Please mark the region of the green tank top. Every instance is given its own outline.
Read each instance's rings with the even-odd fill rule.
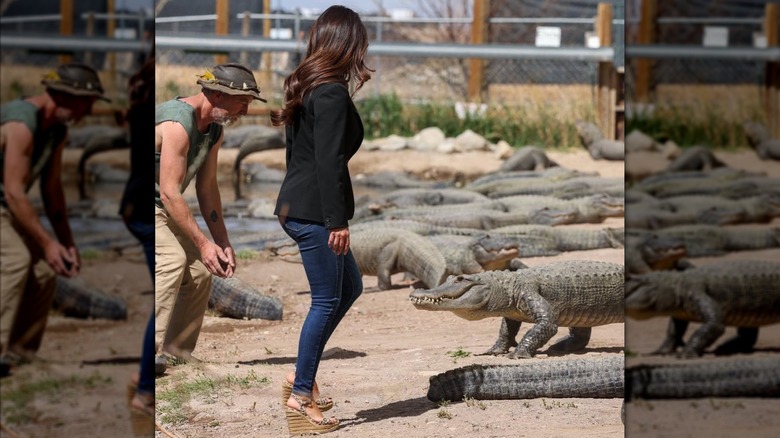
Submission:
[[[20,99],[3,104],[0,108],[0,125],[13,121],[18,121],[24,124],[29,129],[33,136],[33,148],[31,157],[29,178],[26,182],[26,190],[29,190],[51,158],[57,146],[64,140],[67,129],[64,125],[56,125],[44,132],[38,132],[38,107],[27,101]],[[4,192],[4,156],[6,148],[10,147],[4,133],[0,140],[3,144],[0,148],[0,205],[7,208]]]
[[[179,191],[183,193],[204,162],[212,146],[214,146],[221,136],[223,130],[222,126],[216,123],[210,124],[206,133],[201,133],[197,128],[195,117],[195,109],[190,105],[176,98],[162,103],[155,106],[155,125],[168,121],[173,121],[181,124],[187,133],[189,140],[189,147],[187,155],[187,169]],[[160,153],[155,151],[155,202],[158,207],[164,208],[160,198],[159,174],[160,170]]]

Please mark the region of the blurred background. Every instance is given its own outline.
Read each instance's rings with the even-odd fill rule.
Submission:
[[[0,45],[0,99],[3,103],[43,93],[42,77],[64,63],[74,61],[84,63],[96,69],[110,103],[97,101],[91,114],[70,129],[62,160],[62,184],[66,199],[68,218],[82,261],[81,274],[71,279],[58,278],[53,307],[37,358],[32,363],[20,366],[0,382],[3,436],[93,436],[97,434],[132,436],[130,416],[127,407],[126,388],[140,361],[142,338],[152,307],[153,288],[140,243],[127,231],[119,213],[119,204],[130,170],[130,148],[127,125],[123,120],[129,105],[128,82],[151,52],[154,25],[152,0],[97,0],[93,1],[49,0],[32,2],[5,0],[0,3]],[[37,183],[27,192],[45,227],[51,231]]]

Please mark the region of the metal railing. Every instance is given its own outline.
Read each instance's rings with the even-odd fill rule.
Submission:
[[[627,45],[625,49],[627,56],[636,59],[641,58],[664,59],[707,59],[763,61],[767,62],[774,61],[780,61],[780,47],[766,48],[744,47],[708,47],[688,45]]]
[[[109,52],[148,52],[151,48],[149,41],[91,37],[72,37],[58,36],[54,39],[50,36],[24,36],[4,35],[0,40],[0,48],[7,50],[11,49],[41,51],[55,53],[66,53],[82,51]]]
[[[504,44],[467,45],[457,44],[439,44],[388,42],[371,42],[368,49],[368,55],[423,57],[482,58],[494,58],[501,59],[514,58],[559,59],[590,61],[610,61],[614,55],[614,50],[610,47],[595,48],[575,47],[562,47],[554,48]],[[254,52],[305,52],[306,47],[294,40],[282,40],[262,38],[245,38],[231,37],[166,35],[158,33],[155,40],[156,48],[214,53],[237,52],[243,51]]]

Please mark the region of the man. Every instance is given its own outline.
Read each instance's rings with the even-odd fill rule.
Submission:
[[[96,71],[85,64],[69,63],[60,66],[44,78],[45,92],[38,95],[5,103],[0,111],[0,244],[0,346],[0,372],[6,375],[11,367],[32,359],[40,345],[55,291],[56,275],[72,277],[79,273],[80,260],[67,218],[65,201],[61,181],[61,161],[68,125],[78,121],[90,113],[96,99],[109,100],[103,96],[103,89]],[[56,238],[45,230],[26,192],[39,177],[43,204]]]
[[[178,98],[159,104],[155,109],[156,125],[155,132],[157,172],[155,220],[155,340],[157,347],[156,366],[163,370],[165,366],[190,361],[199,335],[211,288],[211,274],[225,278],[233,275],[236,265],[234,252],[229,241],[222,215],[221,201],[216,178],[218,151],[222,143],[223,128],[247,113],[248,105],[255,99],[263,101],[252,72],[241,64],[221,64],[203,74],[197,82],[202,88],[201,93],[190,97]],[[210,241],[198,226],[182,194],[194,177],[198,203],[214,241]]]

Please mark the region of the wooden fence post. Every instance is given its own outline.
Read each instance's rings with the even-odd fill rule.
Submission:
[[[471,31],[471,44],[484,44],[487,36],[487,20],[488,0],[474,0],[473,9],[473,19]],[[473,58],[469,60],[469,71],[470,69],[468,84],[468,100],[474,102],[481,102],[484,79],[484,60],[479,58]]]
[[[615,105],[616,97],[616,74],[612,61],[603,61],[598,63],[598,82],[597,103],[599,124],[603,134],[606,139],[616,139]],[[596,29],[599,39],[600,47],[608,47],[612,45],[612,5],[608,3],[599,3],[596,21]]]
[[[653,44],[655,40],[655,23],[657,11],[655,0],[642,0],[641,13],[638,40],[640,44]],[[651,86],[651,75],[653,63],[651,59],[638,59],[636,62],[636,79],[635,98],[637,102],[646,103],[648,102]]]
[[[229,30],[229,0],[216,0],[216,27],[215,31],[216,35],[227,35]],[[215,57],[215,64],[222,64],[228,62],[228,54],[217,54]]]
[[[60,34],[64,36],[69,36],[73,34],[73,24],[74,16],[73,0],[60,0]],[[72,60],[72,56],[68,54],[59,55],[59,62],[62,64],[70,62]]]
[[[780,138],[780,61],[766,62],[764,95],[765,99],[765,111],[767,127],[773,138]],[[765,7],[764,26],[763,30],[767,40],[767,47],[777,47],[779,38],[778,34],[779,8],[779,3],[768,3]]]

